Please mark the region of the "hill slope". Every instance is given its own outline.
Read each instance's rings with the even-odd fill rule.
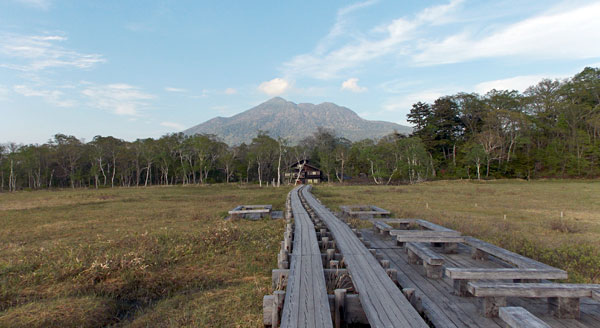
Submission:
[[[259,130],[267,131],[273,137],[281,137],[286,138],[294,144],[315,132],[318,127],[333,129],[337,135],[355,141],[367,138],[379,138],[395,131],[406,134],[411,132],[412,128],[389,122],[379,121],[371,121],[360,118],[356,113],[349,109],[332,103],[324,103],[316,105],[307,103],[296,104],[279,97],[276,97],[248,110],[228,118],[217,117],[183,131],[187,135],[202,133],[215,134],[231,145],[240,144],[244,142],[249,143]]]

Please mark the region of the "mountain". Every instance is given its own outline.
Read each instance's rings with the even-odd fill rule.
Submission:
[[[319,126],[334,130],[337,135],[355,141],[367,138],[379,138],[395,131],[405,134],[411,133],[412,128],[394,123],[381,121],[372,121],[363,119],[350,109],[327,102],[316,105],[308,103],[296,104],[279,97],[275,97],[255,107],[231,117],[217,117],[183,131],[187,135],[203,133],[217,135],[225,142],[231,145],[251,142],[259,130],[268,131],[269,136],[286,138],[293,144],[314,133]]]

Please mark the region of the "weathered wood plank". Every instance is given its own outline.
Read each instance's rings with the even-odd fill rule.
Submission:
[[[435,327],[479,327],[483,328],[494,327],[505,327],[503,322],[497,317],[488,318],[480,315],[480,299],[475,297],[461,297],[454,294],[452,279],[428,279],[422,273],[421,267],[407,264],[405,252],[398,251],[394,246],[394,241],[382,238],[368,229],[362,229],[362,234],[365,239],[371,241],[371,247],[377,249],[385,258],[390,260],[390,267],[397,270],[397,279],[404,288],[409,287],[414,288],[421,299],[421,308]],[[515,298],[507,297],[508,305],[523,307],[553,327],[562,328],[588,328],[597,327],[600,320],[600,308],[597,301],[589,298],[580,298],[581,317],[577,320],[556,318],[549,310],[548,300],[544,298]],[[495,258],[481,262],[470,257],[471,247],[459,243],[458,254],[440,254],[445,260],[445,265],[456,267],[503,268],[511,268],[510,264]]]
[[[436,253],[422,244],[418,243],[407,243],[406,248],[410,250],[414,253],[426,263],[432,265],[444,265],[444,259]]]
[[[565,271],[556,269],[520,268],[454,268],[446,267],[445,270],[446,276],[452,279],[481,280],[490,279],[567,279],[568,275]]]
[[[441,226],[425,220],[419,219],[418,219],[414,222],[424,228],[434,231],[443,232],[441,231],[450,232],[455,232],[459,234],[460,236],[460,232]]]
[[[537,298],[560,297],[568,298],[591,297],[593,291],[599,289],[600,285],[592,284],[570,284],[548,283],[491,283],[469,282],[468,289],[471,294],[477,297],[524,297]]]
[[[460,236],[419,236],[405,235],[396,235],[396,240],[398,243],[413,242],[420,242],[441,243],[460,243],[464,241],[464,237]]]
[[[309,205],[319,217],[327,226],[336,241],[336,245],[343,254],[348,270],[352,277],[355,287],[358,292],[361,304],[371,326],[376,327],[428,327],[423,320],[402,294],[375,258],[359,240],[348,226],[338,219],[312,196],[308,188],[302,190],[302,194]]]
[[[550,326],[538,318],[525,309],[521,307],[501,307],[499,310],[499,317],[511,328],[550,328]]]
[[[291,205],[294,221],[294,237],[287,282],[286,293],[282,312],[281,327],[333,327],[328,297],[326,291],[325,278],[322,263],[322,258],[317,239],[314,225],[300,201],[298,193],[302,187],[296,187],[291,193]]]
[[[454,231],[445,231],[423,230],[390,230],[390,235],[395,236],[419,237],[456,237],[461,236],[460,232]]]
[[[393,227],[389,225],[384,222],[380,221],[375,221],[374,223],[374,227],[379,233],[384,234],[389,234],[389,231],[393,230]]]
[[[534,260],[513,252],[507,250],[472,237],[465,237],[465,243],[471,246],[476,249],[484,252],[494,256],[510,263],[517,265],[518,267],[531,268],[536,268],[557,269],[545,264]]]

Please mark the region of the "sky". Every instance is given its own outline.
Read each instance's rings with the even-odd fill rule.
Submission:
[[[600,1],[524,1],[520,0],[476,1],[471,0],[421,1],[374,0],[362,1],[228,1],[157,0],[135,1],[110,0],[96,1],[72,0],[0,0],[0,143],[44,143],[57,133],[72,134],[89,142],[96,135],[113,136],[127,140],[159,136],[185,129],[217,116],[232,116],[276,96],[298,103],[332,102],[352,109],[365,119],[390,121],[406,125],[406,115],[416,101],[432,102],[438,97],[459,92],[485,93],[492,89],[524,90],[544,78],[561,79],[574,75],[587,66],[600,67]]]

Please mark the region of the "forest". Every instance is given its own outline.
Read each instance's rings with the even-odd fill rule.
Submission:
[[[103,187],[244,182],[275,186],[292,182],[283,178],[292,164],[307,158],[323,170],[326,182],[358,181],[379,184],[412,183],[434,179],[563,178],[592,178],[600,175],[600,69],[588,67],[571,78],[562,80],[544,80],[522,92],[511,90],[493,90],[485,94],[463,93],[441,97],[431,103],[418,102],[412,106],[407,120],[415,127],[410,137],[395,132],[378,140],[363,140],[355,142],[336,136],[335,131],[322,128],[295,146],[283,139],[270,137],[268,131],[259,131],[249,144],[229,146],[214,135],[197,135],[169,134],[157,139],[139,139],[131,142],[112,137],[97,136],[87,143],[74,136],[58,134],[46,143],[24,145],[13,143],[0,145],[0,191],[8,191],[71,187]]]

